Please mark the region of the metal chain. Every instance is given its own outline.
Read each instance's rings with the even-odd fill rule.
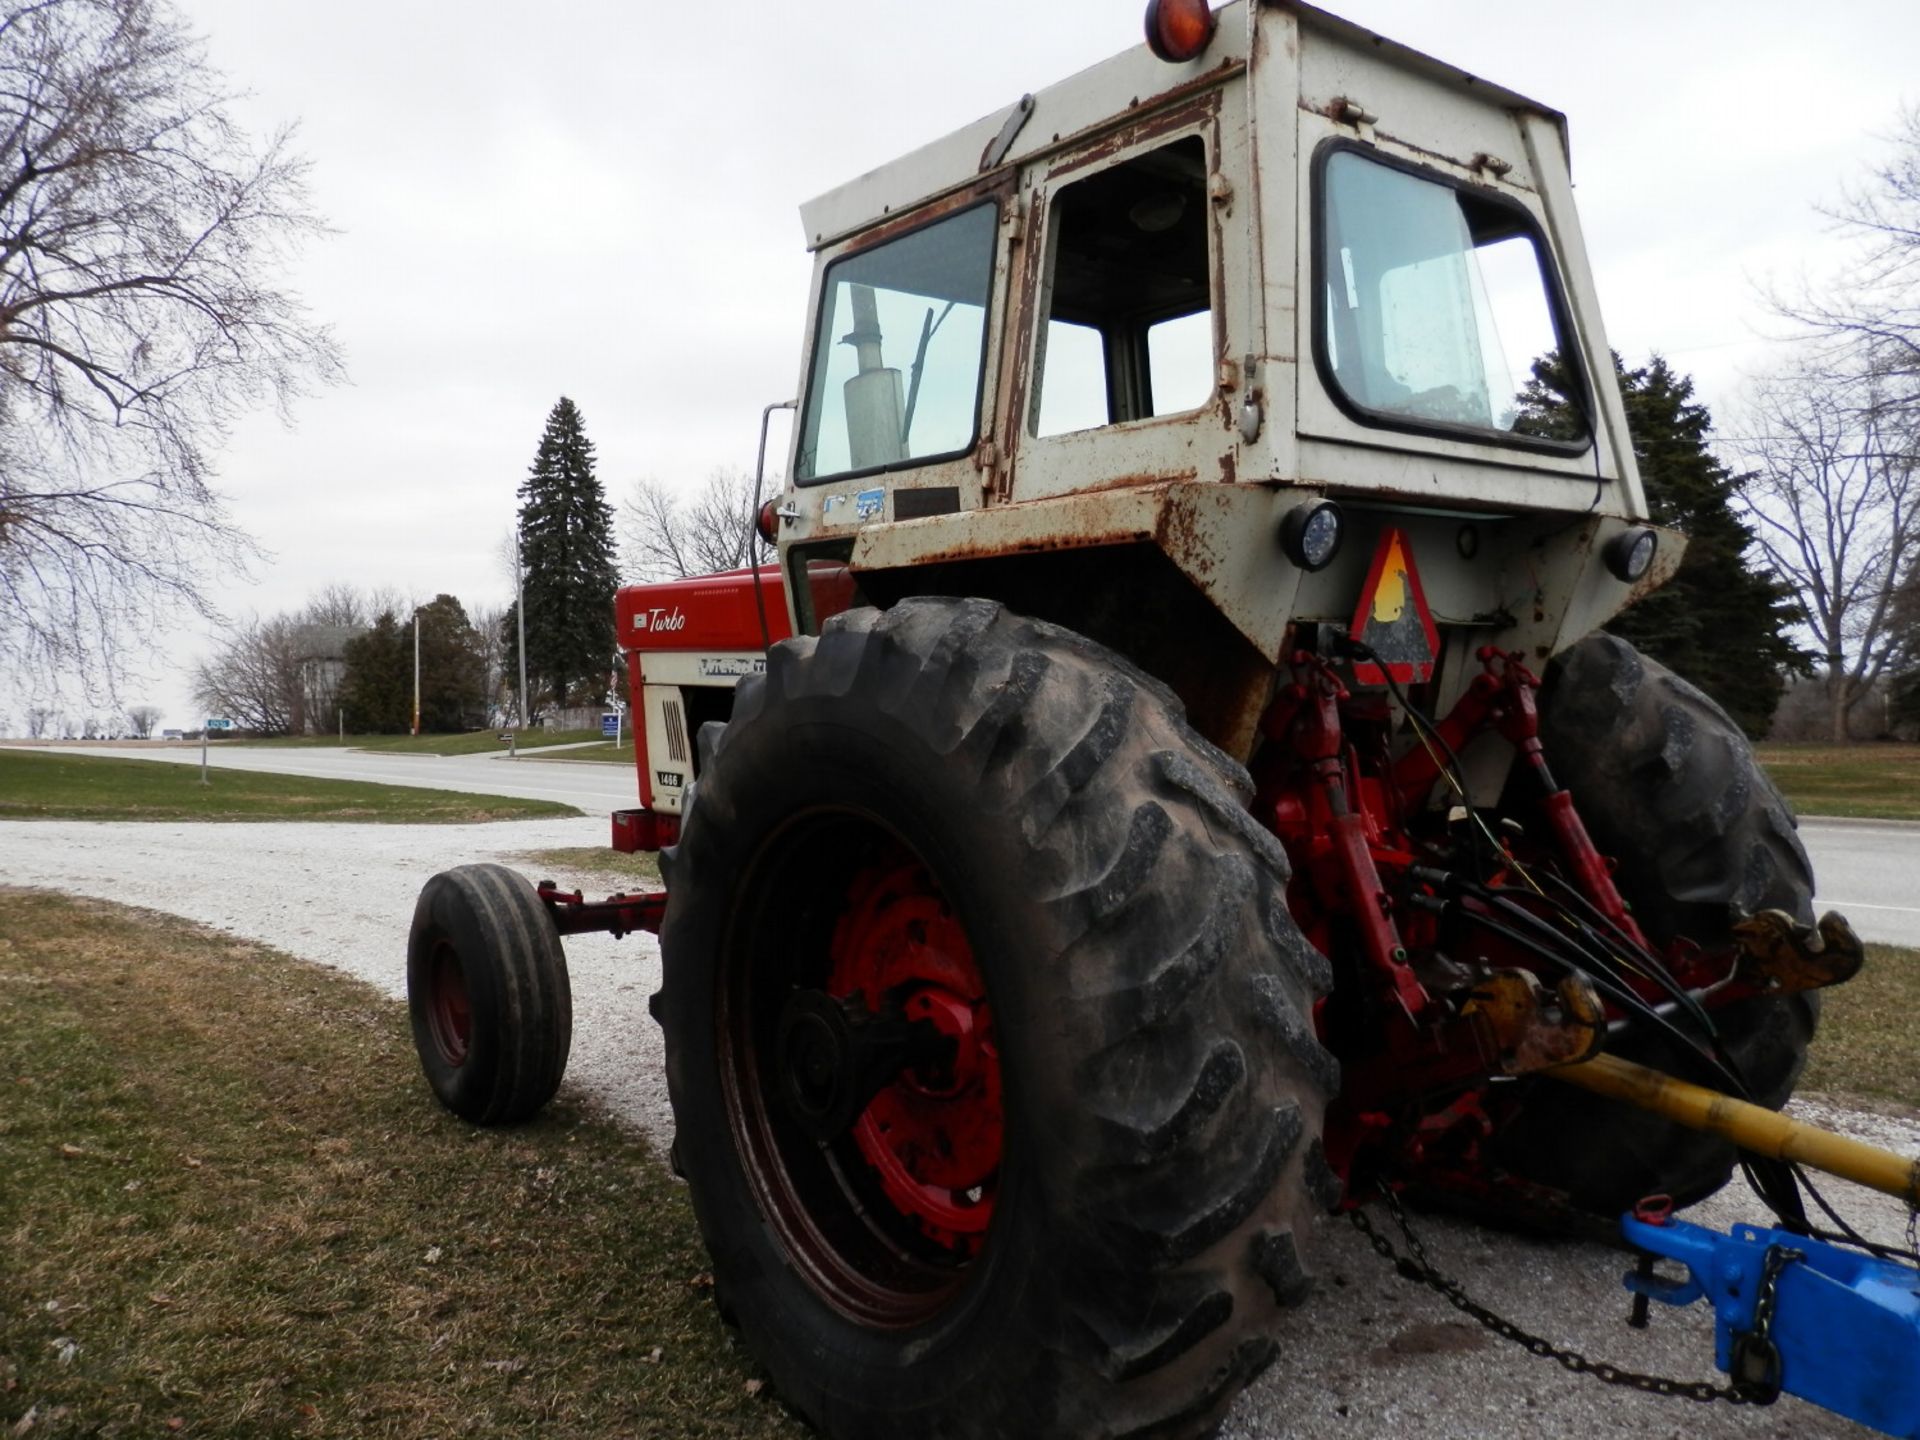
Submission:
[[[1591,1360],[1577,1351],[1558,1346],[1519,1327],[1471,1299],[1461,1286],[1434,1268],[1420,1240],[1412,1230],[1396,1195],[1385,1189],[1385,1201],[1407,1243],[1411,1256],[1400,1256],[1389,1239],[1376,1230],[1362,1209],[1348,1211],[1348,1218],[1381,1257],[1393,1265],[1402,1278],[1425,1285],[1487,1329],[1538,1357],[1554,1360],[1570,1373],[1588,1375],[1604,1383],[1657,1395],[1678,1397],[1704,1403],[1722,1401],[1737,1405],[1754,1403],[1754,1398],[1736,1386],[1717,1386],[1705,1381],[1682,1381],[1637,1373],[1606,1362]]]
[[[1763,1260],[1761,1277],[1755,1302],[1755,1316],[1753,1329],[1733,1336],[1728,1367],[1735,1387],[1755,1404],[1771,1404],[1781,1394],[1782,1358],[1770,1335],[1779,1277],[1788,1265],[1805,1260],[1805,1252],[1776,1244],[1768,1247]]]
[[[1769,1247],[1763,1262],[1762,1278],[1755,1304],[1755,1322],[1752,1334],[1764,1340],[1769,1338],[1772,1319],[1777,1300],[1777,1286],[1780,1273],[1791,1263],[1806,1260],[1805,1252],[1777,1245]]]

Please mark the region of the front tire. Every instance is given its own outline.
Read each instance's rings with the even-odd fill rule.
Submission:
[[[1560,655],[1548,672],[1541,702],[1541,739],[1555,778],[1570,791],[1599,851],[1617,858],[1616,884],[1655,945],[1683,936],[1707,948],[1730,944],[1735,919],[1771,907],[1810,923],[1814,877],[1789,807],[1762,770],[1737,725],[1701,691],[1615,636],[1597,632]],[[1712,1194],[1728,1182],[1738,1157],[1732,1143],[1669,1123],[1634,1107],[1550,1082],[1530,1083],[1519,1114],[1495,1143],[1495,1163],[1533,1183],[1567,1195],[1577,1209],[1613,1220],[1643,1197],[1665,1193],[1684,1206]],[[1743,1072],[1755,1102],[1777,1110],[1786,1104],[1802,1071],[1818,1019],[1818,994],[1752,998],[1713,1013],[1725,1049]],[[1670,1039],[1637,1032],[1609,1049],[1648,1066],[1692,1076]]]
[[[409,936],[407,970],[409,1009],[416,1049],[431,1089],[448,1110],[480,1126],[505,1124],[531,1118],[552,1098],[564,1074],[571,1040],[570,985],[560,936],[531,884],[515,871],[495,864],[473,864],[436,874],[421,891]]]
[[[1244,810],[1245,771],[1190,731],[1167,690],[1088,641],[981,601],[912,599],[886,612],[855,611],[772,651],[765,680],[742,682],[731,721],[710,750],[679,845],[662,858],[669,881],[661,1009],[680,1157],[714,1269],[717,1298],[786,1399],[835,1440],[905,1435],[937,1437],[1201,1435],[1275,1354],[1274,1317],[1310,1287],[1302,1246],[1312,1212],[1330,1201],[1317,1136],[1337,1072],[1308,1018],[1329,974],[1287,914],[1285,854]],[[939,1016],[954,1058],[899,1068],[850,1127],[821,1138],[797,1101],[823,1074],[796,1075],[782,1040],[823,994],[862,1013],[881,1008],[878,990],[906,1015]]]

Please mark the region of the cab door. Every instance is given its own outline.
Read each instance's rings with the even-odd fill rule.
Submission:
[[[1021,501],[1154,481],[1234,478],[1237,355],[1256,351],[1248,305],[1235,314],[1222,297],[1250,294],[1249,248],[1234,180],[1248,165],[1244,81],[1237,78],[1074,148],[1052,153],[1028,170],[1022,193],[1029,239],[1001,411],[1003,453],[1010,459],[993,489],[993,498]]]

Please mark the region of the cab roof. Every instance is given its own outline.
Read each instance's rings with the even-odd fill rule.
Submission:
[[[804,203],[800,214],[809,250],[817,250],[965,186],[996,170],[1019,166],[1178,97],[1245,70],[1250,49],[1250,23],[1262,10],[1292,11],[1304,31],[1385,58],[1404,71],[1436,83],[1468,91],[1489,104],[1541,113],[1565,132],[1565,117],[1558,111],[1299,0],[1236,0],[1219,11],[1218,32],[1205,54],[1186,64],[1163,63],[1142,43],[1031,95],[1031,111],[1021,120],[1025,98]],[[1004,131],[1018,127],[1011,141],[990,165]]]

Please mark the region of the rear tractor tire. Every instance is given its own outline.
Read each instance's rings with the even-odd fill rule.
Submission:
[[[1550,666],[1541,700],[1542,744],[1557,781],[1568,789],[1600,853],[1617,858],[1616,885],[1655,944],[1683,936],[1709,948],[1729,943],[1736,918],[1771,907],[1811,922],[1814,879],[1790,809],[1760,767],[1739,727],[1707,695],[1617,637],[1597,632],[1568,649]],[[1738,1158],[1732,1143],[1671,1124],[1639,1109],[1544,1080],[1530,1085],[1518,1119],[1501,1132],[1493,1159],[1509,1172],[1569,1196],[1576,1208],[1612,1221],[1647,1195],[1668,1194],[1683,1206],[1713,1194],[1728,1181]],[[1743,1072],[1756,1102],[1779,1110],[1793,1093],[1817,1024],[1819,996],[1810,992],[1752,999],[1714,1012],[1724,1046]],[[1644,1064],[1693,1077],[1663,1036],[1635,1034],[1609,1050]]]
[[[571,996],[565,957],[558,932],[530,882],[502,865],[474,864],[443,872],[430,879],[418,899],[409,938],[407,972],[409,1007],[416,1049],[430,1087],[448,1110],[478,1125],[498,1125],[529,1119],[552,1098],[564,1073],[571,1041]]]
[[[1338,1068],[1314,1038],[1310,1011],[1330,976],[1287,913],[1285,853],[1244,809],[1245,771],[1189,730],[1170,691],[1087,640],[980,600],[910,599],[887,611],[855,610],[772,650],[766,676],[741,682],[731,723],[702,733],[707,755],[679,844],[662,858],[669,881],[660,1003],[680,1159],[713,1267],[717,1300],[788,1402],[833,1438],[1204,1436],[1275,1353],[1275,1317],[1311,1286],[1303,1248],[1313,1213],[1332,1201],[1317,1137]]]

